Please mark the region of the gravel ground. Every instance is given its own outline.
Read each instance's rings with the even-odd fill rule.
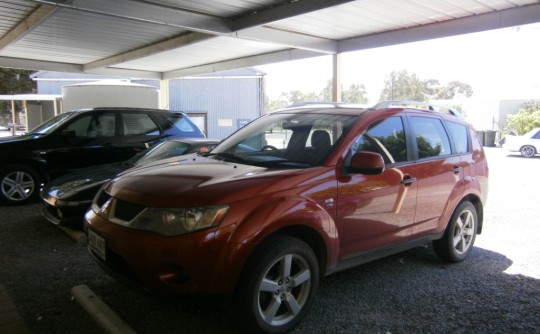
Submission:
[[[540,234],[538,203],[540,157],[531,159],[509,156],[501,149],[486,148],[491,168],[490,193],[485,218],[484,231],[477,239],[475,248],[469,259],[459,264],[445,264],[436,258],[430,246],[421,247],[324,278],[311,312],[293,333],[540,333],[540,246],[536,239]],[[241,321],[234,307],[225,300],[192,297],[177,301],[160,301],[131,291],[107,276],[91,260],[83,243],[74,242],[60,229],[44,221],[39,214],[40,204],[16,207],[0,206],[0,281],[15,304],[19,313],[32,333],[105,333],[71,296],[71,287],[83,284],[89,287],[138,333],[241,333]]]

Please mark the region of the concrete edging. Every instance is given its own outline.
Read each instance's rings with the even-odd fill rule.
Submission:
[[[136,334],[136,332],[110,308],[96,295],[92,291],[92,290],[85,285],[79,285],[72,288],[71,291],[72,295],[91,316],[109,333],[116,334]]]

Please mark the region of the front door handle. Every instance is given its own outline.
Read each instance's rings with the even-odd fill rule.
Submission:
[[[413,177],[407,176],[401,181],[401,184],[405,185],[406,186],[407,186],[417,181],[417,179]]]

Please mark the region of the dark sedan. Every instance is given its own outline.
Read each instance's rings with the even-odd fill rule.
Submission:
[[[40,195],[43,201],[42,214],[46,219],[55,224],[67,226],[78,229],[82,228],[83,217],[85,212],[89,207],[94,196],[102,185],[120,173],[130,168],[143,166],[155,161],[191,153],[205,153],[213,149],[220,141],[201,138],[179,139],[167,141],[146,150],[123,162],[95,166],[65,175],[45,185]]]

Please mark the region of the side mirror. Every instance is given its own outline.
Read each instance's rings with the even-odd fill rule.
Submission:
[[[61,136],[65,138],[75,138],[76,136],[76,132],[73,130],[64,130],[61,132]]]
[[[372,152],[364,151],[359,151],[352,156],[350,161],[350,165],[346,167],[347,172],[352,173],[358,173],[368,175],[374,175],[383,173],[385,168],[385,164],[383,158],[380,154]]]

